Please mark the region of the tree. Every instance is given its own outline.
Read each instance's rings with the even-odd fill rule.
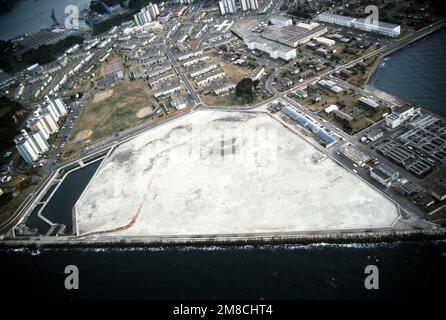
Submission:
[[[255,86],[255,82],[250,79],[251,78],[244,78],[237,84],[236,89],[236,96],[241,98],[244,103],[250,103],[253,101],[254,97],[253,86]]]
[[[0,97],[0,121],[1,125],[0,132],[1,139],[0,140],[0,152],[2,152],[6,149],[12,147],[14,144],[13,140],[15,136],[19,133],[21,124],[29,113],[27,109],[21,106],[21,104],[15,101],[11,100],[6,97]]]

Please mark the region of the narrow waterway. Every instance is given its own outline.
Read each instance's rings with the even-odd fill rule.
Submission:
[[[102,161],[99,160],[83,167],[68,174],[54,193],[47,204],[42,211],[42,215],[54,223],[64,224],[67,225],[67,232],[72,233],[72,209],[99,166]],[[37,216],[40,205],[31,214],[26,224],[32,228],[37,228],[41,234],[45,234],[50,228],[51,226]],[[49,191],[44,198],[46,200],[56,187],[51,187]]]

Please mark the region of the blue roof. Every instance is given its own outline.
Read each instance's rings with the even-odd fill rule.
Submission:
[[[336,139],[327,132],[316,125],[310,122],[303,116],[294,110],[288,107],[289,106],[284,106],[286,107],[282,108],[282,112],[283,112],[289,116],[298,123],[303,126],[307,128],[315,134],[322,142],[324,145],[328,146],[336,142]]]

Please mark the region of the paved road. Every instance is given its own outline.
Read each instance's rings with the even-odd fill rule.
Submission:
[[[177,73],[181,78],[184,84],[193,98],[196,105],[203,105],[203,103],[201,99],[193,87],[193,86],[189,81],[189,80],[182,69],[169,49],[166,49],[165,52],[171,62],[176,70]]]

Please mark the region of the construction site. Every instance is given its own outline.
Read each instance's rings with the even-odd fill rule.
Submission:
[[[205,110],[192,113],[146,132],[119,146],[102,162],[96,173],[76,204],[74,210],[74,231],[78,235],[139,236],[217,235],[297,232],[301,231],[358,230],[393,227],[399,218],[399,209],[395,203],[330,158],[320,161],[313,161],[318,149],[267,114],[254,112],[226,112]]]

